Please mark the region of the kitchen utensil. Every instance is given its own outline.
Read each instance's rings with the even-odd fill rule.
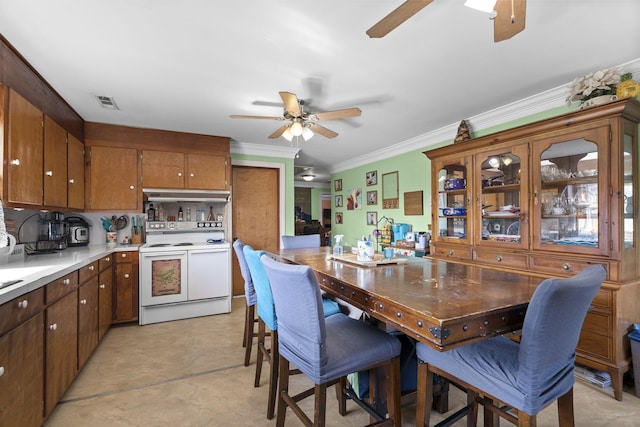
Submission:
[[[118,230],[122,230],[127,227],[128,223],[128,217],[126,216],[120,216],[116,221],[116,229]]]

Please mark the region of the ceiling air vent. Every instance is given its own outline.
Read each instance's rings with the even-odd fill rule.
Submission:
[[[119,108],[114,98],[106,96],[96,95],[95,96],[96,99],[102,108],[113,110],[119,110]]]

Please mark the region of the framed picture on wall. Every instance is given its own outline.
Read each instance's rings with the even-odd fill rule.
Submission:
[[[371,211],[369,212],[367,212],[367,225],[371,225],[375,226],[377,223],[377,212]]]
[[[367,191],[367,205],[377,205],[377,191],[375,190],[373,191]]]
[[[338,180],[334,180],[334,189],[337,193],[337,191],[342,191],[342,179],[336,179]]]
[[[377,171],[366,172],[366,185],[369,186],[377,185]]]
[[[335,198],[335,207],[342,207],[343,205],[343,200],[342,195],[336,195]]]
[[[341,212],[336,212],[335,215],[335,223],[338,224],[342,224],[343,222],[343,213]]]

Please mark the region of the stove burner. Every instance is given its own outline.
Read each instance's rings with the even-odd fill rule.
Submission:
[[[157,247],[166,247],[171,245],[168,243],[159,243],[150,245],[148,246],[152,248]]]
[[[177,243],[172,246],[193,246],[194,244],[189,242],[185,242],[183,243]]]

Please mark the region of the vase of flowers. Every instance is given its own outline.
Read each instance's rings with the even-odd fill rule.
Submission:
[[[592,106],[601,105],[608,102],[615,101],[617,98],[616,94],[617,86],[620,82],[621,78],[621,71],[615,68],[607,68],[575,79],[568,87],[570,89],[570,93],[566,100],[568,106],[573,102],[578,101],[581,103],[580,108],[587,108]]]

